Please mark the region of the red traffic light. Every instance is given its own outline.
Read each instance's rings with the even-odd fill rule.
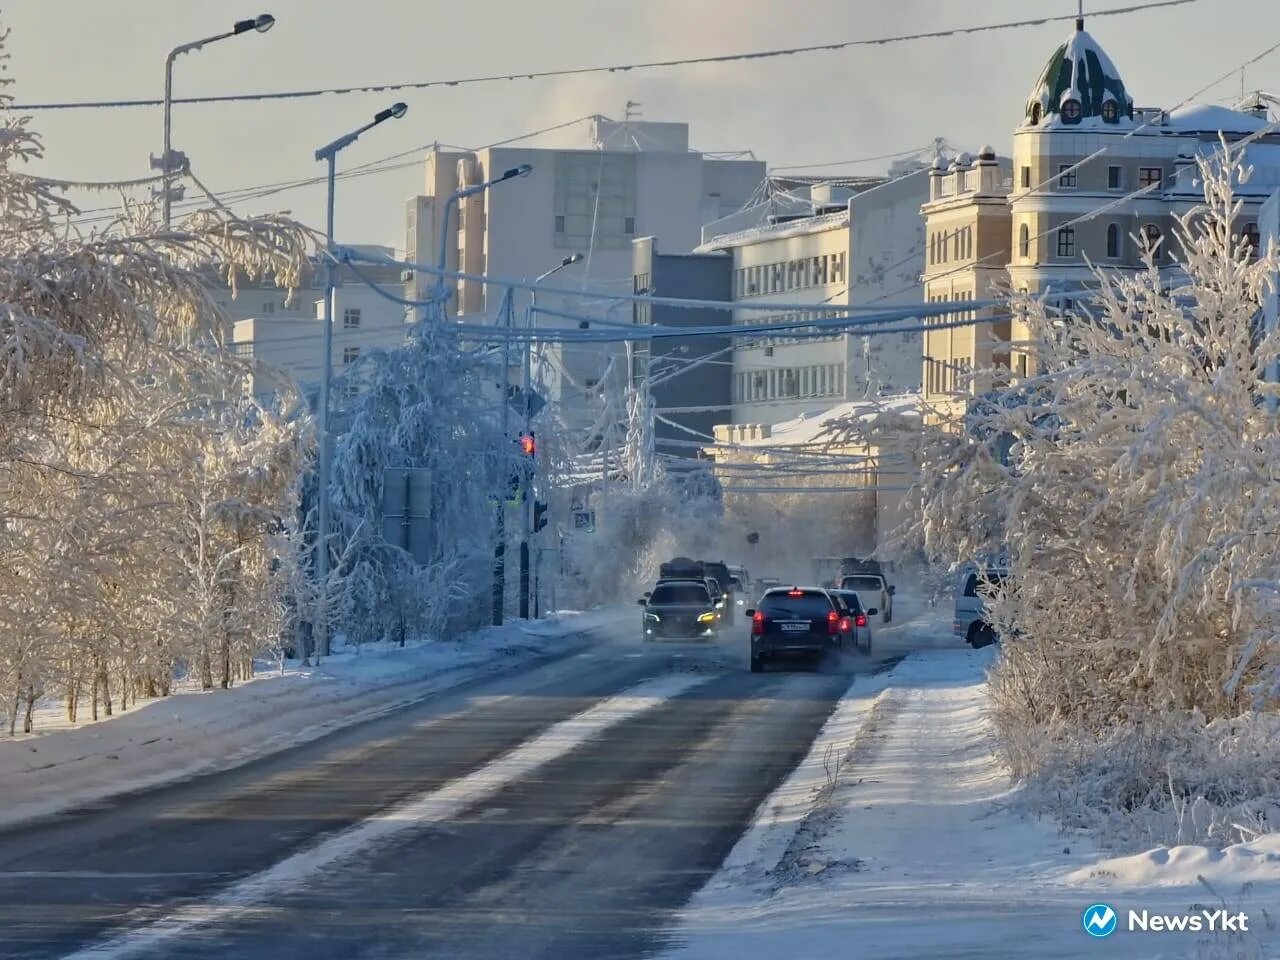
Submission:
[[[522,451],[525,455],[532,456],[536,455],[536,442],[533,434],[520,436],[520,442]]]

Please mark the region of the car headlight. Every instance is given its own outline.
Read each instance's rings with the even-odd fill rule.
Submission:
[[[660,622],[660,618],[657,614],[649,612],[645,612],[645,621]]]
[[[724,603],[723,599],[715,601],[715,605],[716,609],[724,608]]]
[[[740,606],[744,605],[744,599],[741,599],[741,598],[736,600],[736,605]]]
[[[699,623],[710,623],[715,621],[717,615],[713,612],[707,612],[699,615],[698,620]]]

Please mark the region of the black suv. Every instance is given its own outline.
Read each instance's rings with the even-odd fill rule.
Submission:
[[[853,646],[855,629],[851,618],[825,589],[811,587],[772,588],[764,593],[757,608],[745,612],[752,618],[750,660],[751,672],[761,672],[767,660],[778,658],[797,658],[820,659],[829,653]]]
[[[707,583],[700,580],[671,580],[659,582],[651,593],[637,602],[644,608],[642,638],[646,641],[661,639],[713,639],[716,635],[719,617]]]

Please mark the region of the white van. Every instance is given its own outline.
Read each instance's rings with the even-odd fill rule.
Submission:
[[[997,641],[998,637],[987,616],[985,597],[1002,587],[1008,576],[1008,568],[988,567],[981,569],[972,564],[962,568],[957,585],[953,626],[954,633],[975,648],[987,646]]]

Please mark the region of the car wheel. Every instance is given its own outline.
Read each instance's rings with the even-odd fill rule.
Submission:
[[[863,653],[867,655],[871,655],[872,645],[872,638],[869,630],[866,637],[865,645],[862,649]]]
[[[886,614],[884,620],[885,623],[891,622],[892,618],[892,602],[890,601],[886,606]]]
[[[764,662],[762,658],[758,656],[752,656],[750,659],[750,671],[753,673],[759,673],[763,671]]]

